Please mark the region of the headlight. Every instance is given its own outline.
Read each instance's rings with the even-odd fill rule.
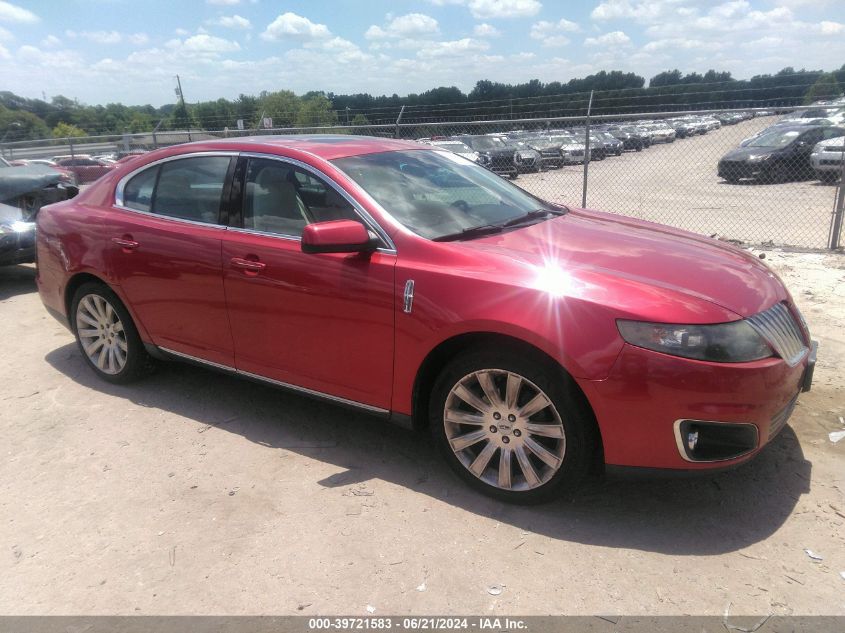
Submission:
[[[632,345],[671,355],[700,360],[720,362],[748,362],[773,356],[773,351],[765,341],[748,323],[743,320],[715,325],[684,325],[653,323],[623,320],[618,320],[617,325],[623,339]]]
[[[35,229],[35,223],[33,222],[15,221],[0,223],[0,234],[24,233]]]
[[[752,155],[754,154],[748,156],[748,160],[751,162],[761,162],[770,158],[771,158],[771,154]]]

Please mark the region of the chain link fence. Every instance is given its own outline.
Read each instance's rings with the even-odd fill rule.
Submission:
[[[721,110],[667,113],[471,121],[456,121],[258,130],[190,131],[9,143],[0,148],[7,159],[43,158],[58,155],[128,154],[186,142],[268,134],[354,134],[415,140],[464,154],[541,198],[571,206],[585,206],[670,225],[698,233],[749,244],[813,248],[837,248],[841,244],[843,201],[842,181],[845,126],[817,119],[819,107],[797,107],[787,113],[761,109],[738,111]]]

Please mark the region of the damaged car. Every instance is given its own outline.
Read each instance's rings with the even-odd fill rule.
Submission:
[[[35,217],[42,206],[75,197],[79,190],[75,185],[67,184],[61,173],[47,166],[37,165],[13,166],[0,156],[0,265],[7,265],[34,262]]]

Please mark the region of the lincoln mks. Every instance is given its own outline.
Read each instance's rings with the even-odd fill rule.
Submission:
[[[188,361],[369,412],[431,434],[450,466],[471,486],[506,501],[539,502],[574,486],[596,466],[691,472],[733,466],[752,458],[783,429],[801,391],[810,388],[816,347],[787,289],[760,259],[730,245],[671,228],[592,210],[568,208],[539,199],[477,164],[451,152],[413,142],[350,136],[261,137],[188,144],[152,152],[117,167],[75,198],[45,207],[37,217],[38,287],[46,308],[74,332],[83,361],[103,380],[123,383],[143,376],[159,359]]]

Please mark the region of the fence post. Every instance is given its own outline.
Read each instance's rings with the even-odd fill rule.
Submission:
[[[400,122],[404,113],[405,105],[402,105],[400,111],[400,112],[396,121],[395,126],[394,138],[399,138]]]
[[[74,158],[75,158],[74,148],[72,139],[69,139],[69,144],[71,157]]]
[[[588,168],[590,160],[590,134],[591,112],[591,108],[593,97],[593,92],[591,89],[588,105],[586,121],[585,144],[584,167],[582,199],[582,208],[586,208],[588,181]]]
[[[840,248],[840,236],[842,231],[843,219],[843,214],[845,214],[845,148],[841,156],[842,166],[839,185],[836,190],[834,209],[832,215],[829,236],[828,246],[831,251]]]

